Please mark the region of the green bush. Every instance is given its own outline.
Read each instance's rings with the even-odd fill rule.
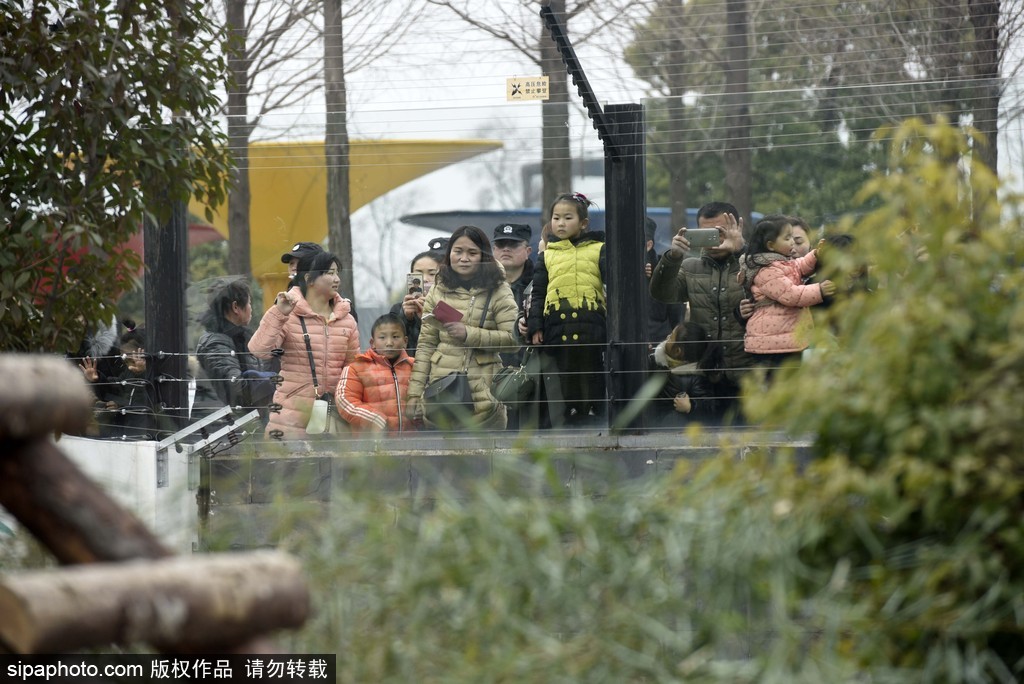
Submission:
[[[997,200],[997,182],[983,166],[966,164],[969,139],[949,126],[910,121],[891,134],[890,165],[865,187],[861,195],[882,201],[880,208],[846,227],[858,240],[849,254],[825,254],[840,270],[870,267],[877,275],[877,290],[852,295],[835,307],[833,318],[817,330],[816,344],[826,348],[763,395],[752,391],[745,405],[755,420],[813,436],[820,459],[801,481],[797,509],[817,522],[804,528],[800,558],[819,573],[846,564],[848,601],[863,618],[852,623],[844,651],[859,667],[890,666],[916,672],[921,681],[1020,681],[1024,673],[1024,566],[1021,445],[1024,434],[1020,408],[1024,387],[1024,310],[1017,295],[1021,289],[1024,254],[1019,217],[1011,215],[1013,199],[1004,208]]]
[[[525,472],[517,462],[498,463],[508,476],[479,481],[469,493],[447,495],[417,514],[422,502],[385,501],[368,489],[333,502],[332,524],[309,539],[292,543],[312,576],[318,614],[292,645],[302,651],[339,653],[339,682],[730,682],[840,682],[852,677],[850,666],[830,656],[847,621],[826,601],[827,616],[809,616],[807,604],[794,613],[792,599],[801,575],[799,527],[778,524],[789,513],[797,474],[788,458],[774,464],[755,453],[742,462],[733,457],[717,459],[691,474],[684,469],[649,484],[616,488],[606,497],[556,497],[542,493],[550,477],[542,462]],[[826,655],[808,659],[806,652],[811,647]]]

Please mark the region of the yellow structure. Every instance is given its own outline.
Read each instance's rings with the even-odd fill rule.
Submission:
[[[280,256],[298,241],[322,242],[327,234],[325,153],[322,141],[302,142],[259,142],[250,144],[249,154],[251,195],[250,221],[252,273],[266,292],[277,292],[283,287],[287,276],[286,268],[280,261]],[[363,140],[350,142],[350,207],[352,212],[389,191],[428,173],[501,147],[501,142],[482,140],[459,141],[431,140]],[[215,214],[214,226],[221,235],[228,237],[226,205]],[[205,207],[194,203],[190,210],[200,216],[205,215]]]

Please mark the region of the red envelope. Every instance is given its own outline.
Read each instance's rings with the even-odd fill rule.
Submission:
[[[460,321],[463,317],[462,313],[442,300],[434,306],[432,313],[435,318],[442,323],[446,323]]]

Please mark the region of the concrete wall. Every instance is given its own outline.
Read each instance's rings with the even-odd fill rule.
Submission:
[[[70,458],[178,553],[189,553],[196,549],[246,549],[276,546],[296,529],[316,525],[330,516],[341,514],[338,492],[353,488],[371,491],[407,511],[432,506],[438,498],[458,496],[484,478],[500,492],[515,495],[538,491],[550,497],[602,496],[623,483],[664,476],[681,460],[698,461],[723,452],[741,459],[750,447],[794,448],[799,459],[810,458],[807,442],[755,431],[707,432],[701,433],[656,433],[639,436],[546,432],[526,437],[500,433],[444,437],[432,432],[381,440],[325,437],[307,441],[282,442],[248,439],[208,459],[169,448],[161,459],[154,442],[124,442],[64,436],[56,443]],[[528,464],[541,455],[550,460],[552,478],[541,482],[515,471],[516,464]]]
[[[158,466],[157,442],[135,441],[98,440],[81,437],[62,436],[55,444],[89,476],[101,486],[118,502],[133,513],[177,553],[192,553],[194,543],[198,541],[198,516],[195,491],[198,484],[198,470],[194,468],[191,483],[189,477],[189,456],[172,448],[166,451],[166,464]]]
[[[551,497],[601,496],[625,482],[664,476],[681,460],[698,461],[725,451],[740,459],[749,447],[794,448],[799,458],[807,459],[808,443],[762,433],[733,432],[684,437],[676,432],[639,436],[544,433],[522,440],[505,433],[453,438],[424,434],[398,439],[364,440],[323,438],[316,441],[280,443],[261,441],[248,441],[203,462],[203,484],[199,498],[209,495],[208,515],[201,515],[201,547],[243,549],[278,545],[296,526],[313,525],[331,515],[341,515],[335,492],[349,488],[368,489],[404,509],[430,506],[440,497],[457,496],[481,479],[488,479],[497,490],[515,494],[538,490]],[[553,479],[540,483],[524,474],[521,479],[508,473],[508,458],[526,463],[542,452],[550,460]]]

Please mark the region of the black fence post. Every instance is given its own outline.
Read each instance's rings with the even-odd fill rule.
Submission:
[[[174,418],[177,427],[184,427],[187,411],[187,335],[186,290],[188,283],[188,221],[187,206],[184,201],[170,200],[169,219],[163,227],[148,218],[144,223],[145,265],[145,297],[146,351],[154,367],[159,401],[163,404],[166,416]],[[167,199],[166,194],[157,201]]]
[[[643,410],[623,425],[623,412],[631,399],[637,395],[647,376],[647,355],[646,325],[649,307],[644,269],[646,200],[645,196],[644,111],[641,104],[607,105],[605,116],[617,155],[605,154],[606,240],[608,303],[608,369],[609,424],[621,430],[644,429],[645,423]]]

